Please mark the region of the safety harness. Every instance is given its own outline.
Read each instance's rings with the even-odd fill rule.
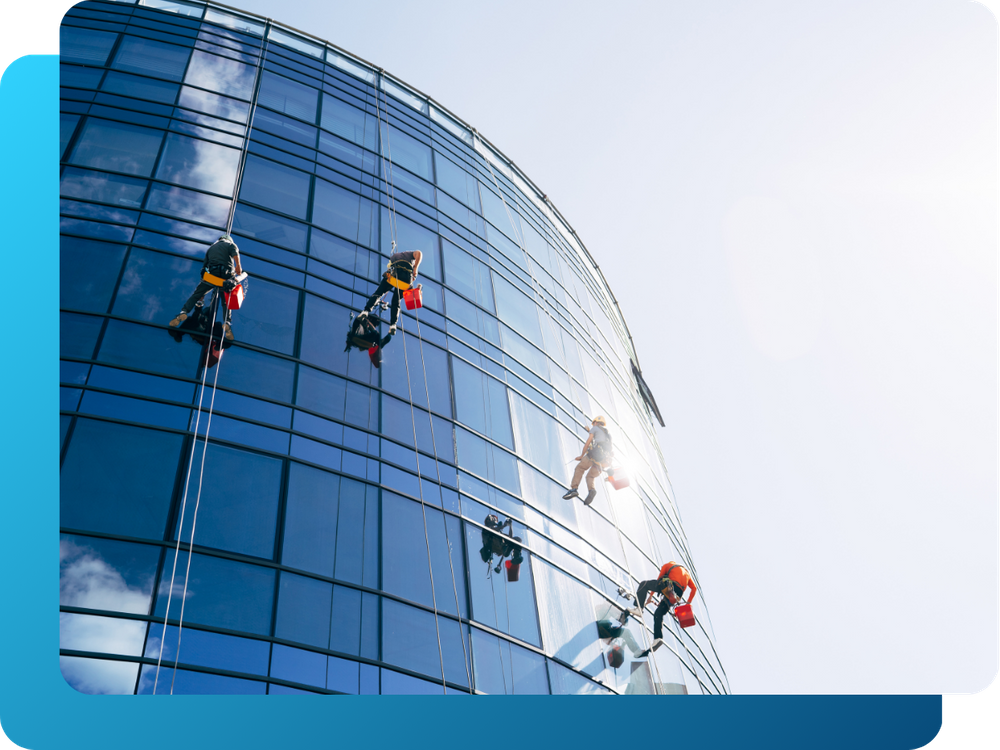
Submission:
[[[405,260],[398,260],[394,261],[390,261],[387,265],[388,270],[385,274],[386,281],[392,286],[397,288],[401,291],[407,291],[411,286],[414,272],[412,262]]]

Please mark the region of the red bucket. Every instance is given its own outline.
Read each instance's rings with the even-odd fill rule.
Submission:
[[[617,491],[623,489],[630,485],[630,479],[627,472],[622,468],[610,471],[607,479]]]
[[[422,307],[422,290],[419,288],[412,288],[404,291],[403,296],[406,307],[409,310]]]
[[[226,308],[230,310],[239,310],[244,299],[245,293],[243,286],[241,284],[237,284],[233,290],[229,292],[224,292],[224,300]]]
[[[375,368],[379,368],[381,361],[380,347],[377,345],[368,349],[369,356],[372,363]]]
[[[507,574],[507,580],[510,582],[514,582],[518,581],[520,564],[515,564],[508,560],[505,563]]]
[[[622,666],[624,662],[624,653],[623,648],[619,645],[615,645],[608,651],[606,655],[610,666],[616,669]]]
[[[696,621],[692,611],[692,607],[688,604],[676,606],[674,610],[674,615],[678,621],[682,628],[687,628],[693,626]]]

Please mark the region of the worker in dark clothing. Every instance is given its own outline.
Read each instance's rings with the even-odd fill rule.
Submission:
[[[364,316],[358,315],[354,320],[347,334],[345,353],[352,348],[368,351],[373,365],[378,368],[381,362],[381,352],[391,339],[393,334],[391,332],[384,337],[380,335],[379,318],[370,315]]]
[[[226,281],[243,274],[238,247],[229,235],[223,235],[207,249],[201,272],[202,279],[179,313],[168,325],[173,328],[179,327],[189,316],[196,305],[201,306],[203,298],[214,289],[222,287]],[[224,324],[224,334],[226,339],[230,341],[234,339],[230,325],[230,312],[227,308]]]
[[[662,644],[662,626],[663,618],[672,607],[682,601],[685,590],[689,590],[687,604],[691,603],[697,591],[697,587],[689,571],[684,566],[672,561],[661,567],[657,579],[642,581],[639,586],[635,595],[636,607],[629,612],[641,618],[642,610],[655,593],[662,594],[662,600],[654,612],[653,645],[642,655],[647,655],[649,651],[654,650]]]
[[[367,302],[359,317],[365,317],[370,314],[380,299],[388,292],[392,291],[390,323],[389,335],[396,333],[396,325],[399,313],[399,302],[400,292],[410,289],[418,273],[418,268],[422,258],[422,253],[419,249],[413,251],[393,253],[390,257],[388,268],[376,290]]]
[[[504,528],[512,525],[510,518],[501,523],[496,515],[489,514],[484,521],[486,528],[482,530],[482,547],[480,551],[481,559],[489,565],[492,561],[492,555],[499,555],[500,561],[493,571],[499,573],[504,558],[510,555],[512,564],[517,565],[523,562],[522,549],[516,542],[521,542],[520,537],[507,536],[502,533]]]
[[[564,495],[562,499],[571,499],[579,496],[578,488],[585,471],[588,492],[583,504],[590,505],[596,496],[595,479],[611,462],[613,457],[612,439],[606,428],[606,420],[602,415],[594,418],[591,429],[580,456],[574,458],[578,463],[571,482],[570,490]]]

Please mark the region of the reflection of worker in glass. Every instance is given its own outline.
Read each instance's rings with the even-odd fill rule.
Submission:
[[[489,514],[484,521],[485,527],[482,531],[482,546],[480,550],[481,559],[489,565],[492,561],[493,555],[499,555],[501,563],[498,563],[494,571],[500,573],[500,565],[505,557],[511,556],[511,563],[516,566],[523,562],[522,549],[519,544],[514,543],[521,541],[520,537],[507,536],[503,534],[503,528],[512,527],[512,520],[508,519],[501,523],[496,515]]]
[[[583,504],[590,505],[596,495],[595,482],[596,478],[606,466],[610,465],[613,456],[612,439],[606,428],[606,419],[602,416],[597,416],[593,420],[591,429],[580,456],[575,459],[578,463],[571,482],[570,489],[562,498],[570,499],[580,496],[577,490],[585,471],[588,492]]]
[[[657,579],[641,581],[636,593],[636,607],[632,612],[640,617],[645,604],[650,603],[645,599],[651,599],[654,592],[662,595],[661,602],[654,612],[653,644],[649,650],[655,650],[662,642],[662,624],[664,616],[673,606],[681,601],[686,589],[690,589],[687,601],[689,605],[698,591],[688,569],[672,561],[664,565],[660,570]]]
[[[635,657],[639,656],[641,651],[641,645],[637,642],[629,629],[619,622],[611,619],[602,619],[597,622],[599,637],[607,641],[609,645],[616,639],[620,638],[628,647]]]
[[[179,327],[190,315],[196,304],[200,305],[203,298],[209,292],[222,286],[222,282],[243,274],[238,247],[229,235],[223,235],[207,249],[201,272],[202,280],[184,304],[180,312],[168,325],[173,328]],[[224,325],[225,336],[229,341],[233,339],[229,321],[229,311],[227,310]],[[204,278],[206,274],[218,279],[219,283],[214,284]]]
[[[358,316],[362,318],[370,314],[379,300],[388,292],[392,291],[390,323],[389,333],[394,335],[399,312],[399,300],[400,292],[408,290],[417,276],[418,268],[422,258],[422,253],[419,249],[414,251],[393,253],[390,257],[388,268],[375,292],[368,300],[363,311]]]

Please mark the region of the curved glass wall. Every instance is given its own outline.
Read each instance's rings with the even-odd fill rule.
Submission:
[[[617,638],[602,638],[599,621],[616,617],[619,586],[633,590],[668,560],[681,561],[696,577],[648,410],[634,378],[634,347],[610,289],[569,225],[510,161],[436,102],[326,42],[211,3],[94,1],[74,6],[62,23],[61,174],[61,665],[67,681],[81,692],[174,693],[726,693],[729,685],[715,651],[702,591],[695,600],[696,627],[684,630],[668,617],[664,648],[639,659],[652,634],[633,620]],[[165,327],[195,286],[206,247],[224,230],[232,209],[232,232],[251,277],[247,301],[232,319],[237,341],[219,362],[208,444],[204,444],[210,388],[198,422],[201,346],[172,340]],[[391,147],[396,240],[400,249],[422,249],[423,309],[401,313],[402,327],[375,370],[363,351],[343,352],[347,324],[372,291],[391,249],[390,202],[379,152]],[[592,507],[560,497],[595,414],[606,415],[619,461],[631,472],[631,487],[617,492],[601,481]],[[482,561],[483,522],[490,513],[511,521],[525,552],[516,583]],[[197,500],[199,517],[187,574],[190,517]],[[624,663],[611,667],[608,652],[621,645]],[[178,536],[182,547],[170,588]]]

